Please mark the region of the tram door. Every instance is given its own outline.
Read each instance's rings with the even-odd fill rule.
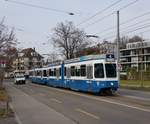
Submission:
[[[92,65],[88,65],[87,68],[87,79],[88,79],[87,83],[88,87],[88,91],[92,91],[92,86],[93,72],[93,66]]]

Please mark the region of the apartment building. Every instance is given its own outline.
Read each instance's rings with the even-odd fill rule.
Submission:
[[[35,51],[35,49],[29,48],[25,49],[23,49],[23,50],[19,52],[17,57],[14,61],[13,64],[14,70],[23,70],[27,71],[25,70],[31,70],[29,69],[35,68],[42,67],[43,59],[43,58],[40,54]]]
[[[150,41],[144,41],[140,42],[128,43],[126,45],[126,49],[121,49],[120,52],[120,61],[122,66],[122,70],[125,71],[127,70],[125,69],[132,68],[136,68],[137,71],[142,70],[146,71],[149,67],[150,69]]]

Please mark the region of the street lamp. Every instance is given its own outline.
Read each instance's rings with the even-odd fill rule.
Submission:
[[[76,15],[74,13],[70,12],[67,14],[72,15]]]
[[[90,34],[85,36],[88,38],[93,37],[94,38],[98,38],[100,37],[96,35],[92,35]]]

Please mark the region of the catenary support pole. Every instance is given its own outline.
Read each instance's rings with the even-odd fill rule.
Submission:
[[[120,62],[120,22],[119,11],[117,11],[117,69],[118,81],[120,84],[120,65],[121,67]]]

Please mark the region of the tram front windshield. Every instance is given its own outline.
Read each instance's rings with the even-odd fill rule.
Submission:
[[[106,73],[106,77],[111,78],[113,78],[117,76],[116,69],[116,64],[105,64]]]

